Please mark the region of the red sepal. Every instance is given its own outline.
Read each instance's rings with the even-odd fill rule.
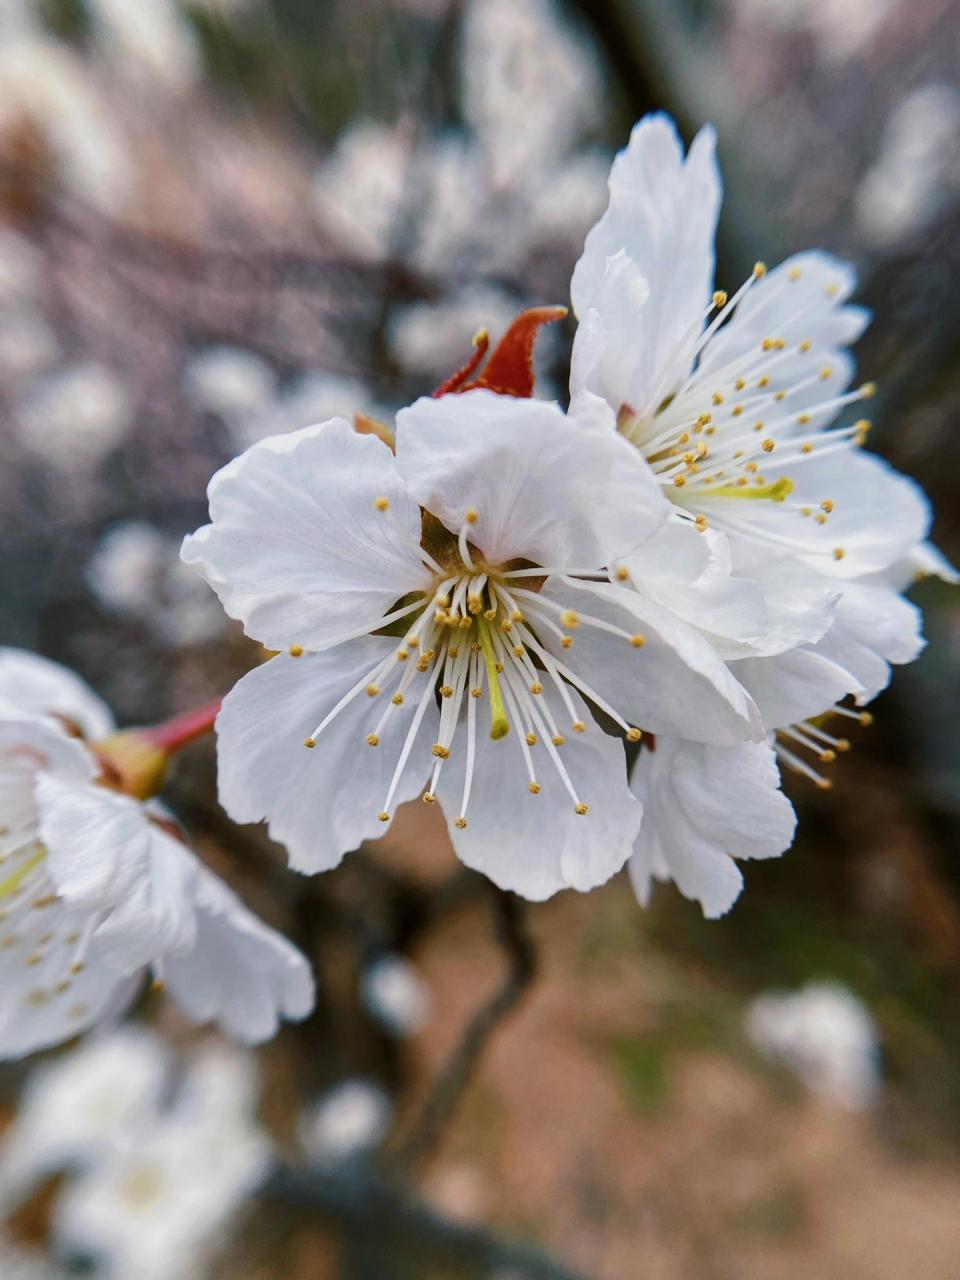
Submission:
[[[528,309],[520,314],[512,323],[494,350],[483,372],[473,380],[469,380],[480,364],[490,342],[485,329],[475,339],[476,350],[470,360],[432,394],[436,397],[449,393],[485,388],[497,393],[522,398],[532,397],[534,389],[533,348],[540,329],[543,325],[564,319],[568,313],[567,308],[558,306],[542,306]]]

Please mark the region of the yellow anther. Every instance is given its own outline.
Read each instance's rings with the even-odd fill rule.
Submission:
[[[445,609],[448,608],[451,602],[449,594],[439,594],[434,597],[434,602],[437,607]]]
[[[404,695],[398,691],[392,696],[391,701],[393,705],[400,706],[404,704]]]
[[[302,656],[304,652],[304,650],[302,646],[298,644],[294,644],[289,647],[288,652],[291,657],[298,658]]]
[[[745,465],[745,470],[751,474],[756,473],[759,469],[759,465],[755,462],[750,462]]]
[[[836,749],[843,754],[851,749],[851,743],[846,739],[839,739],[836,743]]]
[[[479,514],[475,508],[471,507],[466,510],[464,518],[467,524],[472,525],[476,523],[479,518]]]
[[[738,377],[735,382],[734,386],[737,391],[741,391],[745,389],[746,385],[746,381],[742,377]]]
[[[821,777],[816,780],[817,787],[822,790],[831,790],[833,787],[833,783],[831,779]]]
[[[630,578],[630,572],[625,566],[618,566],[615,573],[617,581],[622,582],[628,581]]]
[[[761,448],[768,453],[772,452],[775,448],[776,443],[774,439],[768,437],[761,442]]]
[[[537,735],[531,732],[526,735],[526,741],[529,746],[533,746],[537,745],[538,741]]]
[[[862,726],[868,727],[874,723],[874,717],[872,713],[865,711],[860,713],[859,717],[859,721]]]
[[[449,647],[448,650],[448,655],[451,660],[455,660],[459,655],[459,649],[455,647]]]
[[[366,692],[368,696],[372,698],[377,696],[380,692],[380,686],[374,683],[372,683],[367,685],[365,692]]]
[[[689,451],[682,454],[683,461],[688,464],[694,463],[697,457],[696,453]]]
[[[367,744],[372,747],[375,747],[379,745],[380,739],[376,733],[370,733],[366,739]]]
[[[712,403],[718,406],[724,403],[724,397],[722,393],[718,392],[714,392],[712,396]]]
[[[69,972],[75,976],[84,971],[85,966],[82,961],[77,961],[70,965]]]
[[[470,616],[464,616],[459,619],[458,624],[460,630],[466,630],[470,628],[472,624]]]
[[[521,610],[517,609],[513,609],[509,615],[512,622],[520,622],[524,621],[524,616]]]
[[[832,500],[826,499],[820,503],[821,508],[824,512],[831,513],[835,508],[835,504]]]
[[[712,421],[712,414],[708,413],[702,413],[697,420],[697,425],[704,427],[709,425]]]
[[[845,556],[845,552],[844,548],[839,546],[833,549],[833,558],[837,561],[842,560]]]
[[[642,731],[638,728],[632,727],[628,729],[626,736],[627,741],[634,743],[641,741],[642,737]]]
[[[467,597],[468,612],[473,615],[479,614],[483,608],[483,599],[481,595],[472,594]]]
[[[381,811],[378,815],[378,820],[384,824],[390,820],[390,814],[386,811]]]
[[[422,801],[426,804],[431,805],[436,803],[436,794],[427,791],[422,794]]]
[[[676,487],[681,488],[686,484],[686,478],[683,474],[679,474],[673,477],[673,482]]]
[[[774,399],[777,401],[783,401],[786,397],[786,391],[780,390],[774,393]]]
[[[450,749],[442,744],[436,743],[431,746],[432,755],[440,759],[445,760],[450,757]]]
[[[705,532],[709,527],[707,518],[704,514],[700,514],[695,517],[695,525],[699,532]]]
[[[769,384],[769,377],[765,375],[759,379],[758,378],[757,384],[758,388],[766,388]]]
[[[513,630],[513,625],[509,618],[505,618],[501,620],[500,625],[501,630],[508,633]]]
[[[784,337],[776,337],[773,344],[776,350],[784,350],[786,343]]]
[[[493,621],[497,615],[497,610],[494,606],[484,611],[483,617],[488,621]]]
[[[810,339],[803,339],[798,345],[798,350],[803,353],[806,353],[810,351],[812,344]]]
[[[853,424],[854,428],[860,435],[865,436],[872,429],[872,421],[865,419],[860,419]]]
[[[815,517],[815,522],[821,525],[826,524],[828,518],[826,514],[822,513],[818,513]]]
[[[573,731],[579,734],[585,732],[586,728],[586,724],[582,720],[577,720],[572,723],[571,727]]]
[[[495,664],[495,670],[497,674],[504,674],[504,664],[498,660]]]
[[[417,661],[416,668],[419,673],[426,673],[429,669],[431,664],[431,660],[425,657],[422,657]]]
[[[483,689],[478,686],[473,686],[470,691],[472,698],[481,698],[483,695]]]
[[[716,290],[713,295],[713,305],[718,308],[725,306],[728,300],[728,295],[726,291],[722,290]]]
[[[761,261],[755,263],[753,270],[753,274],[754,278],[759,279],[763,278],[767,272],[767,265]]]
[[[528,782],[528,791],[535,796],[541,792],[541,785],[535,781]]]
[[[771,337],[765,337],[760,344],[763,351],[768,352],[774,348],[775,340]]]
[[[811,454],[814,450],[814,444],[811,442],[806,442],[801,445],[801,452],[805,454]]]
[[[798,266],[792,266],[788,272],[788,279],[792,282],[796,282],[801,278],[802,272],[801,268]]]
[[[401,662],[406,661],[409,657],[409,651],[402,648],[397,651],[396,656],[397,660]]]
[[[565,735],[559,734],[552,737],[552,744],[558,747],[566,744],[566,740]]]
[[[646,643],[646,637],[641,633],[637,633],[633,635],[632,634],[630,642],[633,647],[638,649],[644,647]]]
[[[687,445],[690,441],[690,437],[689,433],[685,432],[678,436],[678,443],[682,445]]]
[[[824,288],[825,295],[829,298],[834,298],[839,294],[840,286],[838,282],[831,282]]]
[[[735,405],[731,411],[731,416],[736,417],[741,416],[744,410],[742,405]]]
[[[824,366],[820,371],[819,375],[821,380],[829,380],[833,374],[833,368],[830,366]]]
[[[304,740],[303,744],[306,748],[313,749],[316,745],[316,741],[313,737],[308,737]]]
[[[386,496],[382,495],[376,498],[374,502],[375,508],[379,511],[384,512],[388,510],[390,506],[390,500]]]
[[[441,697],[445,698],[449,698],[453,696],[454,691],[452,687],[448,685],[443,685],[439,690]]]
[[[536,695],[540,695],[543,691],[543,687],[542,683],[538,681],[534,681],[529,686],[531,694]]]
[[[808,517],[812,515],[812,508],[808,507],[802,507],[801,510],[801,516]]]
[[[513,649],[513,653],[515,657],[519,658],[523,658],[525,654],[526,650],[522,644],[517,644]]]
[[[861,386],[860,391],[861,396],[865,399],[870,399],[876,394],[877,388],[876,384],[873,382],[867,382]]]
[[[820,763],[828,764],[833,763],[836,759],[836,752],[828,748],[821,752],[819,756]]]
[[[454,820],[454,827],[461,831],[467,827],[467,820],[463,816],[459,816]]]
[[[586,804],[581,802],[576,804],[574,810],[577,815],[582,816],[586,815],[589,810],[589,806]]]

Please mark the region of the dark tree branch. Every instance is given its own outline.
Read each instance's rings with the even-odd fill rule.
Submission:
[[[508,968],[502,983],[487,1003],[476,1012],[468,1024],[460,1042],[434,1082],[420,1114],[394,1154],[397,1169],[407,1168],[420,1162],[431,1154],[458,1104],[491,1037],[500,1023],[514,1008],[533,979],[535,971],[535,949],[526,927],[523,902],[514,895],[491,886],[493,911],[497,941],[506,953]]]

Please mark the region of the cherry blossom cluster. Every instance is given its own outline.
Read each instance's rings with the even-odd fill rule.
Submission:
[[[569,407],[535,398],[530,357],[538,326],[565,313],[546,307],[520,316],[484,366],[489,340],[479,334],[473,358],[438,390],[397,413],[395,423],[339,418],[258,441],[212,478],[209,523],[185,540],[181,558],[211,585],[227,614],[271,654],[226,695],[216,721],[220,803],[237,823],[264,822],[302,874],[333,869],[348,851],[385,833],[401,805],[416,799],[443,812],[455,854],[501,887],[534,900],[601,885],[625,866],[643,904],[654,880],[672,880],[712,918],[728,911],[743,887],[738,860],[779,856],[791,845],[796,817],[779,784],[782,765],[828,787],[828,771],[896,664],[912,661],[923,645],[918,612],[902,593],[918,574],[956,575],[927,541],[931,512],[919,488],[863,448],[870,422],[856,414],[875,388],[856,382],[850,347],[866,326],[851,267],[821,252],[800,253],[771,270],[761,263],[730,293],[714,282],[714,244],[721,194],[713,131],[704,129],[686,155],[671,120],[644,118],[610,172],[608,207],[588,235],[570,287],[576,324]],[[251,1041],[272,1035],[279,1018],[304,1016],[313,998],[307,963],[202,866],[155,795],[149,763],[120,750],[103,706],[70,674],[10,652],[0,661],[0,785],[5,813],[0,872],[0,963],[8,996],[0,1020],[0,1052],[9,1057],[64,1039],[130,1001],[148,972],[188,1014]]]

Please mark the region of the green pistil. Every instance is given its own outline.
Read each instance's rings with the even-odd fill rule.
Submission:
[[[510,727],[501,687],[496,656],[487,621],[483,618],[477,618],[477,625],[482,654],[489,682],[491,723],[490,728],[490,737],[494,740],[503,739],[509,732]]]
[[[5,879],[0,882],[0,901],[15,893],[20,886],[32,871],[43,862],[46,857],[46,850],[41,846],[36,853]]]
[[[714,497],[748,499],[765,499],[775,502],[782,502],[794,491],[794,483],[789,478],[784,476],[771,484],[751,487],[730,485],[698,490],[697,497]]]

